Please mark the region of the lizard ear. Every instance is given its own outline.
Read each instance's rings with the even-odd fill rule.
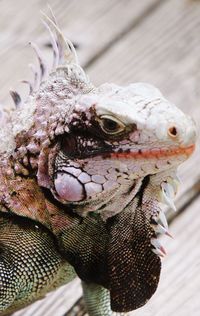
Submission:
[[[111,236],[108,253],[108,268],[111,303],[112,310],[118,312],[126,312],[137,309],[145,304],[151,297],[157,288],[160,276],[161,262],[159,257],[152,252],[152,247],[150,241],[152,233],[151,228],[148,222],[140,208],[137,208],[135,213],[130,209],[126,209],[115,217],[115,221],[110,227],[111,231],[110,232]]]

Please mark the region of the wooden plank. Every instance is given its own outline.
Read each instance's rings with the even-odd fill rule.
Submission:
[[[107,52],[103,58],[97,60],[89,68],[89,73],[96,83],[107,81],[114,81],[123,84],[133,81],[146,81],[151,82],[161,88],[169,98],[177,104],[180,104],[188,113],[192,113],[199,120],[199,110],[196,106],[198,98],[198,75],[195,71],[199,65],[198,57],[199,45],[198,41],[199,27],[198,17],[199,13],[199,6],[197,2],[174,1],[166,1],[157,11],[150,16],[138,27],[127,33],[127,35]],[[20,53],[16,52],[12,60],[13,52],[9,55],[7,51],[3,58],[1,66],[2,72],[7,74],[5,84],[5,77],[1,76],[0,83],[3,90],[2,95],[6,96],[5,90],[7,85],[11,83],[11,77],[14,83],[19,74],[23,75],[26,71],[22,64],[21,57],[22,44],[17,48]],[[69,289],[64,287],[48,297],[46,301],[37,302],[37,308],[33,305],[31,308],[17,314],[21,316],[24,315],[40,316],[48,311],[49,304],[52,305],[52,302],[58,302],[62,296],[63,300],[59,305],[56,304],[58,311],[55,309],[47,316],[58,315],[63,315],[62,307],[68,299]],[[191,167],[192,161],[197,165],[199,160],[197,154],[190,162],[186,163],[184,170],[181,174],[183,179],[187,182],[184,192],[194,185],[194,177],[198,182],[199,174]],[[81,289],[75,285],[72,293],[72,300],[81,296],[73,294]],[[36,29],[32,22],[32,34],[38,35],[43,32]],[[22,62],[31,61],[29,54],[25,52],[25,57]],[[34,5],[27,21],[30,19],[35,9]],[[186,108],[189,103],[192,108]],[[43,42],[43,35],[41,35],[41,42]],[[82,62],[87,62],[87,59],[83,59]],[[62,309],[59,313],[58,306]],[[99,37],[105,35],[100,33]],[[159,314],[163,316],[170,314]],[[90,41],[91,44],[95,42]]]
[[[52,7],[64,33],[68,37],[77,45],[81,64],[88,63],[94,56],[99,54],[104,48],[115,40],[115,38],[127,32],[131,26],[141,19],[158,4],[162,1],[160,0],[148,0],[140,2],[136,0],[124,0],[123,2],[118,0],[112,0],[108,1],[104,0],[99,1],[85,0],[81,1],[75,0],[66,1],[56,0],[49,0],[48,2]],[[25,93],[27,92],[21,85],[17,84],[18,80],[32,76],[30,72],[27,68],[28,64],[33,61],[33,53],[31,49],[27,47],[29,40],[38,42],[43,48],[44,54],[50,62],[51,54],[51,50],[46,46],[49,42],[49,37],[40,20],[40,10],[47,12],[47,0],[18,0],[16,3],[11,0],[0,1],[0,10],[1,14],[0,25],[0,68],[1,70],[0,83],[1,90],[0,103],[7,102],[11,102],[8,98],[8,91],[11,85],[17,87]]]

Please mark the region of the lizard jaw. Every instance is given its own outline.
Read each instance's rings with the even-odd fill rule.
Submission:
[[[156,174],[161,173],[165,170],[169,176],[169,168],[171,171],[172,165],[176,165],[176,166],[193,152],[195,147],[193,144],[187,147],[180,147],[168,149],[148,149],[140,151],[124,152],[119,152],[105,153],[108,155],[107,159],[113,159],[113,163],[121,162],[127,164],[122,160],[130,160],[132,168],[128,169],[129,179],[135,180],[139,178],[143,178],[149,174]],[[63,203],[72,202],[86,202],[90,196],[90,191],[88,191],[91,186],[94,192],[92,197],[99,196],[104,190],[101,184],[95,184],[95,176],[89,176],[86,169],[82,174],[81,161],[80,159],[80,166],[78,169],[71,167],[66,167],[61,171],[57,173],[57,177],[54,179],[55,189],[58,195],[57,198],[61,198]],[[168,204],[171,208],[175,209],[172,198],[167,196],[169,190],[173,191],[173,186],[171,190],[170,184],[168,184],[161,179],[159,186],[162,181],[163,195],[161,201]],[[153,169],[146,164],[143,167],[142,162],[143,158],[146,161],[156,162],[160,160],[160,164],[159,167]],[[141,167],[137,174],[135,172],[135,166],[137,166],[137,160],[139,166],[141,160]],[[94,159],[100,157],[102,158],[103,154],[102,155],[93,157]],[[176,182],[172,182],[171,185],[174,186]],[[78,163],[78,158],[75,163]],[[103,182],[104,177],[101,177]]]

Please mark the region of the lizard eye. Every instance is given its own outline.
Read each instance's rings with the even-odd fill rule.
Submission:
[[[98,120],[101,128],[105,133],[110,134],[112,135],[117,134],[125,130],[125,126],[126,127],[122,122],[115,118],[111,116],[107,115],[102,115]]]

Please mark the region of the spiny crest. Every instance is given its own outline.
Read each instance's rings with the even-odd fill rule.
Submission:
[[[72,73],[72,67],[73,69],[73,75],[77,81],[82,78],[86,85],[88,83],[88,79],[82,69],[78,64],[78,60],[76,52],[74,47],[71,41],[65,38],[58,26],[56,19],[50,7],[51,18],[46,15],[45,13],[41,12],[42,16],[42,21],[44,25],[48,31],[50,35],[50,39],[53,52],[53,60],[52,65],[49,70],[46,61],[40,49],[36,44],[31,42],[29,43],[35,52],[39,63],[39,67],[38,68],[32,64],[29,65],[32,71],[33,75],[33,81],[23,80],[22,82],[29,85],[29,96],[35,95],[38,91],[42,83],[45,82],[52,73],[61,73],[60,70],[65,69],[65,75],[70,76]],[[10,91],[10,94],[15,104],[16,108],[19,108],[23,101],[17,91]]]
[[[23,80],[22,82],[29,85],[29,96],[23,101],[17,91],[9,91],[14,102],[16,109],[9,112],[11,128],[9,132],[7,126],[3,127],[5,135],[9,134],[9,141],[7,137],[7,142],[12,143],[12,148],[8,153],[5,146],[0,146],[0,151],[7,152],[8,154],[12,151],[16,151],[20,142],[16,138],[23,139],[25,144],[28,138],[30,143],[40,143],[40,146],[46,146],[56,135],[61,134],[66,131],[69,115],[72,111],[76,96],[90,92],[94,87],[85,73],[78,63],[77,55],[74,47],[70,40],[65,39],[57,24],[55,17],[50,8],[51,14],[51,18],[42,12],[42,21],[49,33],[51,41],[53,54],[53,61],[51,67],[47,67],[47,62],[44,58],[42,53],[35,43],[30,43],[37,56],[39,67],[32,64],[29,65],[33,74],[33,81]],[[24,148],[22,148],[21,154],[24,154]],[[34,146],[30,145],[31,149]],[[38,150],[40,153],[41,147]]]

